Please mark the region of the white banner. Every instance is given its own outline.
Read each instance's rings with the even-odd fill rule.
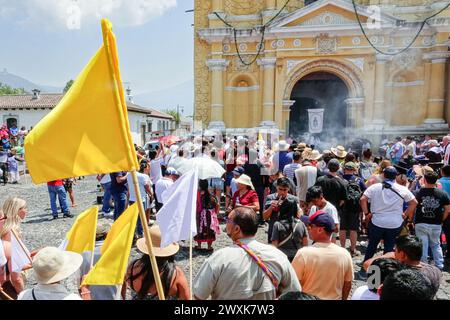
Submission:
[[[323,123],[324,109],[308,109],[309,123],[309,133],[321,133],[323,130]]]

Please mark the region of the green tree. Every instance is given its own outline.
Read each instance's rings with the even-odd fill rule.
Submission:
[[[67,93],[71,87],[73,85],[74,81],[72,78],[71,80],[67,82],[65,87],[63,91],[63,93]]]
[[[178,111],[174,109],[168,109],[170,110],[166,110],[165,113],[166,113],[173,117],[173,118],[175,122],[177,127],[179,126],[177,125],[179,125],[181,121],[181,117],[180,113],[176,112]]]
[[[24,89],[25,88],[12,88],[12,87],[5,84],[0,83],[0,96],[5,95],[26,94],[24,93],[26,93]]]

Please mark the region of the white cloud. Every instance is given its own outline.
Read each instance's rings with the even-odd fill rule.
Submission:
[[[162,15],[169,9],[176,7],[178,0],[22,0],[18,1],[0,0],[0,18],[10,20],[25,25],[44,25],[51,28],[53,27],[60,28],[62,27],[78,29],[98,22],[100,18],[104,17],[110,19],[114,25],[123,26],[137,26],[142,25],[157,17]]]

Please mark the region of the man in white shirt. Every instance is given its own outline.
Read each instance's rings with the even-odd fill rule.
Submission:
[[[307,190],[315,184],[317,179],[318,173],[318,169],[311,164],[308,159],[302,162],[302,167],[295,171],[295,176],[297,181],[298,191],[297,195],[300,202],[300,205],[303,210],[305,209],[306,200],[306,196]]]
[[[368,231],[369,241],[364,260],[365,261],[373,257],[380,241],[384,240],[384,253],[392,252],[394,250],[395,238],[399,235],[404,219],[413,213],[417,205],[417,201],[414,196],[407,188],[396,183],[395,180],[398,173],[395,167],[390,166],[384,169],[383,174],[383,182],[372,185],[365,191],[360,201],[365,218],[365,222],[368,222]],[[407,209],[404,213],[404,203],[409,204]],[[368,211],[368,204],[370,200],[370,204],[371,212]]]
[[[179,174],[175,169],[171,168],[167,168],[165,175],[162,179],[159,179],[155,186],[155,197],[156,195],[155,203],[155,207],[157,212],[161,209],[163,205],[162,194],[173,185],[174,182],[178,179],[179,175]]]
[[[164,159],[163,148],[161,144],[158,150],[159,151],[152,150],[151,149],[149,153],[150,163],[150,178],[154,186],[158,181],[158,180],[162,178],[162,174],[161,165],[163,165],[164,161]]]
[[[444,137],[442,142],[442,146],[444,149],[444,165],[449,165],[450,163],[450,135],[448,135]]]
[[[111,179],[110,174],[102,174],[97,176],[97,179],[101,185],[104,191],[102,206],[101,212],[103,212],[104,216],[109,217],[107,216],[112,216],[110,202],[112,197],[111,192]]]
[[[210,296],[212,300],[273,300],[277,298],[277,293],[298,292],[302,290],[294,270],[285,254],[273,246],[258,242],[254,237],[258,230],[259,220],[255,210],[243,207],[232,210],[228,217],[226,227],[227,235],[233,240],[233,245],[219,250],[206,259],[194,281],[193,290],[194,298],[198,300],[207,300]],[[257,256],[266,266],[265,270],[254,260]]]
[[[149,176],[150,168],[148,162],[142,161],[140,165],[140,169],[137,175],[139,187],[141,198],[141,202],[143,203],[144,209],[147,213],[147,196],[151,199],[153,198],[152,183]],[[136,200],[136,194],[135,190],[133,186],[133,180],[130,174],[127,177],[127,182],[129,186],[129,205],[135,204]],[[143,236],[143,228],[139,217],[136,229],[137,237],[139,238]]]

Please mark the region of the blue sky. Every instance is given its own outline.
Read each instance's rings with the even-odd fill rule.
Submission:
[[[192,81],[193,77],[193,13],[184,13],[194,7],[193,0],[22,0],[13,1],[0,0],[0,69],[7,68],[8,72],[18,75],[38,84],[63,87],[68,80],[77,76],[102,43],[101,27],[99,17],[104,16],[112,21],[118,44],[122,77],[124,82],[130,82],[134,94],[158,91]],[[181,96],[180,103],[186,103]],[[80,11],[76,11],[72,6],[76,6]]]

